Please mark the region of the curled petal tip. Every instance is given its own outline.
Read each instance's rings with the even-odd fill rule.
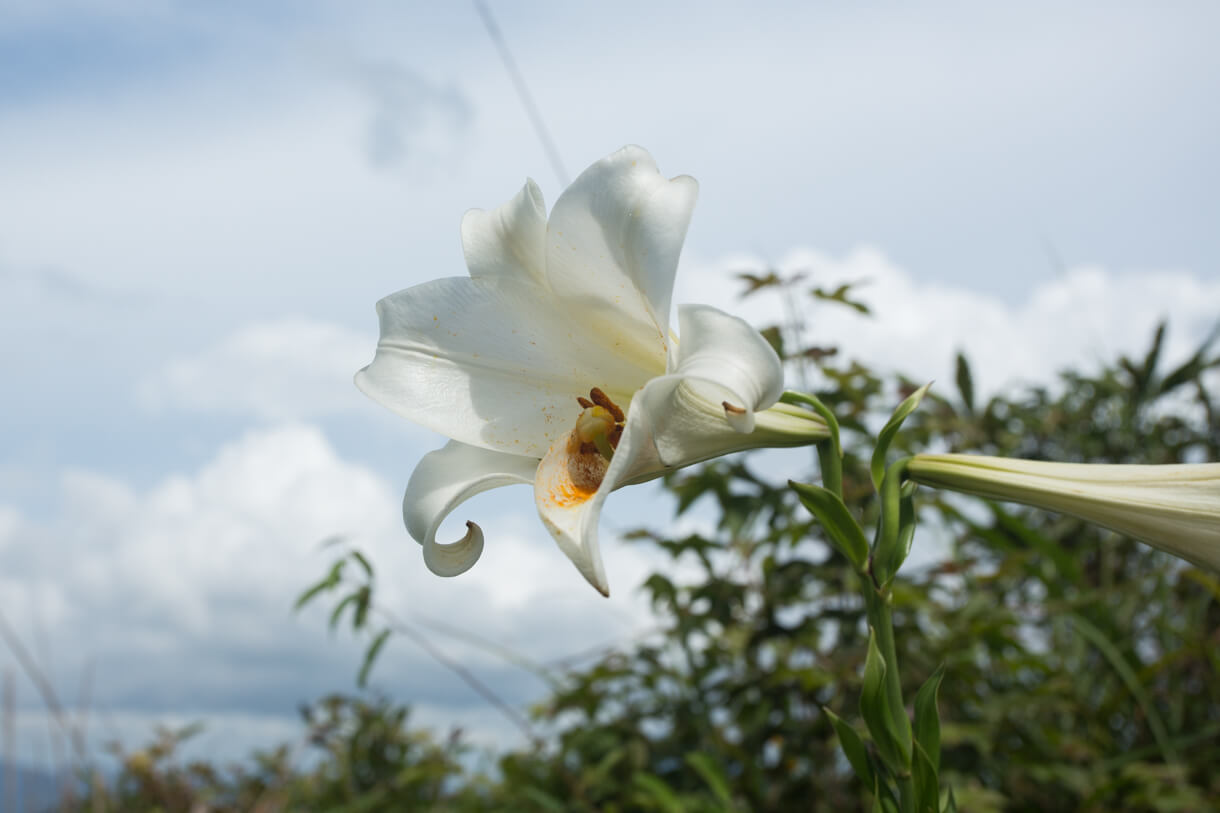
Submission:
[[[738,432],[745,433],[752,432],[754,425],[753,415],[751,411],[745,408],[732,404],[726,400],[722,402],[725,416],[732,428]]]
[[[449,577],[458,575],[466,571],[475,564],[480,557],[484,547],[484,535],[480,527],[472,521],[466,521],[467,533],[459,540],[453,543],[443,544],[428,540],[424,544],[424,557],[426,566],[436,575]]]

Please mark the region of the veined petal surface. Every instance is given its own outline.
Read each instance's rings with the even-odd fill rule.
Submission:
[[[617,335],[616,352],[636,359],[641,366],[665,368],[674,275],[698,191],[697,181],[685,175],[667,181],[659,172],[651,156],[640,147],[628,146],[592,165],[559,197],[548,221],[546,274],[551,287],[565,308],[581,310],[596,332]]]
[[[535,481],[535,501],[541,518],[563,552],[594,587],[608,596],[608,586],[600,553],[597,525],[608,493],[620,487],[653,479],[669,470],[737,450],[767,446],[806,445],[828,436],[823,420],[798,408],[774,404],[782,391],[782,372],[777,356],[761,335],[744,321],[707,306],[684,306],[679,311],[682,335],[674,373],[653,379],[631,401],[623,434],[598,486],[589,488],[587,467],[598,461],[581,460],[579,445],[569,436],[553,444],[539,466]],[[725,400],[734,408],[726,411]]]
[[[469,569],[482,553],[484,540],[481,528],[473,522],[467,522],[467,534],[454,543],[437,543],[436,534],[443,520],[459,505],[479,493],[506,485],[532,483],[538,463],[536,459],[498,452],[451,441],[443,447],[424,456],[410,477],[403,502],[404,520],[409,533],[423,545],[425,564],[439,576],[455,576]]]
[[[757,330],[743,320],[709,306],[689,305],[679,308],[680,334],[676,367],[670,374],[650,381],[632,404],[632,409],[647,412],[647,420],[639,425],[648,427],[652,445],[664,467],[680,467],[729,452],[762,446],[810,443],[810,437],[777,438],[754,434],[757,412],[775,404],[783,390],[782,366],[775,352]]]
[[[623,485],[654,478],[664,472],[651,441],[644,413],[628,413],[626,426],[613,458],[606,467],[600,484],[593,490],[573,477],[573,469],[581,463],[575,460],[577,449],[570,436],[554,444],[539,465],[535,480],[535,502],[541,519],[559,546],[590,584],[605,596],[609,596],[609,587],[601,557],[598,533],[601,511],[610,492]]]
[[[381,335],[373,362],[356,375],[356,384],[363,392],[400,415],[448,437],[473,445],[541,459],[552,441],[565,435],[574,417],[575,398],[597,385],[624,404],[635,390],[659,371],[637,367],[631,359],[607,351],[585,325],[577,324],[534,285],[520,281],[450,278],[433,281],[392,295],[378,302]]]
[[[461,241],[469,274],[474,279],[508,279],[522,282],[531,281],[542,290],[548,288],[545,277],[545,257],[547,222],[544,199],[537,185],[530,179],[513,199],[492,211],[473,209],[464,214],[461,224]]]
[[[1202,566],[1220,572],[1220,463],[1149,465],[1088,464],[1019,460],[977,455],[918,455],[908,464],[907,473],[917,482],[999,500],[1008,500],[1075,516],[1127,535]]]

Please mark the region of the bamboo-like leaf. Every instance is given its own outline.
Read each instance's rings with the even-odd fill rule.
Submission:
[[[352,550],[350,556],[357,561],[365,572],[366,576],[371,579],[373,577],[374,573],[372,566],[365,556],[359,550]]]
[[[366,651],[357,678],[358,685],[362,688],[366,685],[369,674],[374,663],[385,643],[391,634],[391,630],[387,628],[381,631],[372,641]]]
[[[1209,362],[1207,356],[1211,347],[1220,336],[1220,323],[1216,323],[1208,337],[1199,345],[1192,357],[1164,377],[1157,390],[1157,395],[1163,395],[1171,392],[1183,384],[1197,379],[1201,372],[1220,363],[1220,357],[1214,358]]]
[[[359,588],[356,594],[356,603],[353,620],[353,629],[359,629],[363,627],[366,621],[371,604],[371,589],[366,585]]]
[[[857,571],[862,571],[867,563],[869,545],[863,531],[839,496],[828,489],[815,485],[789,481],[790,487],[795,491],[803,505],[819,520],[834,547],[844,555]]]
[[[841,748],[857,776],[866,786],[875,787],[877,780],[868,756],[866,745],[863,740],[855,729],[827,708],[823,708],[824,713],[828,716],[838,736]]]
[[[886,467],[885,461],[891,444],[905,419],[916,409],[933,382],[929,382],[914,392],[898,406],[885,426],[879,434],[870,465],[870,472],[875,489],[879,492]]]
[[[321,580],[305,590],[298,598],[294,606],[297,611],[321,593],[338,586],[341,581],[343,569],[346,563],[346,559],[340,559],[333,563],[327,574]]]
[[[587,785],[595,785],[604,779],[610,772],[626,755],[626,749],[623,745],[613,749],[602,758],[593,768],[582,775],[582,781]]]
[[[561,801],[542,790],[535,787],[526,785],[520,789],[520,793],[541,808],[552,813],[565,813],[569,808]]]
[[[954,793],[951,786],[948,788],[946,804],[941,813],[957,813],[957,807]]]
[[[1160,749],[1162,758],[1168,765],[1177,761],[1176,751],[1169,737],[1167,728],[1159,712],[1135,671],[1128,663],[1116,646],[1107,638],[1104,632],[1083,617],[1074,613],[1067,616],[1078,632],[1099,650],[1126,686],[1143,712],[1154,739]]]
[[[304,606],[315,598],[324,591],[332,587],[328,579],[325,577],[302,592],[294,604],[294,609],[299,610]]]
[[[355,603],[358,599],[358,592],[353,592],[342,599],[335,607],[332,612],[328,624],[332,633],[337,626],[343,612],[349,604]]]
[[[684,807],[676,793],[671,789],[659,778],[651,774],[641,772],[635,774],[632,781],[638,792],[661,809],[670,813],[683,813]]]
[[[718,800],[728,808],[732,808],[732,796],[728,782],[721,768],[711,756],[702,752],[694,752],[687,755],[685,761],[702,777]]]
[[[963,353],[959,352],[956,357],[956,384],[963,403],[968,413],[974,413],[974,388],[972,374],[968,360]]]

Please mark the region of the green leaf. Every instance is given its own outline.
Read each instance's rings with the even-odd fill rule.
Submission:
[[[878,584],[884,586],[888,585],[909,554],[915,528],[915,517],[912,498],[903,496],[903,479],[910,456],[893,463],[885,473],[879,491],[881,499],[881,516],[873,558],[873,574]]]
[[[824,713],[828,716],[838,736],[841,748],[857,776],[867,786],[876,787],[877,780],[868,756],[866,745],[855,729],[827,708],[823,708]]]
[[[372,566],[365,556],[357,550],[351,550],[350,556],[357,561],[365,572],[366,576],[371,579],[373,577],[374,573]]]
[[[325,577],[303,592],[298,598],[293,608],[298,610],[321,593],[334,588],[341,582],[342,574],[346,562],[344,558],[333,563],[330,569]]]
[[[370,644],[365,653],[362,664],[357,677],[357,684],[362,688],[366,685],[369,674],[374,663],[385,643],[391,634],[391,630],[387,628],[381,631],[373,640]]]
[[[886,466],[885,461],[891,444],[905,419],[915,410],[931,386],[931,381],[914,392],[899,405],[885,426],[879,434],[877,444],[873,453],[870,465],[870,471],[875,490],[879,491]]]
[[[718,800],[722,802],[726,807],[732,807],[732,795],[729,788],[729,784],[720,767],[710,755],[702,752],[694,752],[686,756],[686,762],[702,777]]]
[[[834,547],[849,560],[857,571],[863,571],[867,563],[869,545],[863,531],[839,496],[827,489],[820,486],[789,481],[789,486],[795,491],[803,505],[819,520]]]
[[[582,775],[582,782],[587,786],[595,786],[605,779],[610,772],[627,754],[626,746],[620,746],[613,749],[608,753],[591,769]]]
[[[952,787],[948,787],[946,804],[941,813],[957,813],[957,807],[954,793]]]
[[[974,388],[971,370],[967,359],[963,353],[959,352],[956,357],[956,384],[963,403],[968,413],[972,413],[974,409]]]
[[[815,287],[810,290],[810,296],[825,301],[838,303],[849,307],[863,314],[870,314],[870,308],[861,301],[849,299],[848,295],[856,283],[844,283],[832,291],[819,287]]]
[[[894,713],[905,714],[905,709],[893,710],[889,702],[885,678],[887,666],[876,643],[876,632],[870,627],[869,644],[861,690],[860,711],[882,758],[893,773],[903,773],[910,764],[910,754],[904,749],[902,737],[894,721]]]
[[[772,325],[759,331],[781,360],[786,358],[783,335],[780,327]]]
[[[915,717],[914,728],[915,741],[923,750],[930,761],[934,772],[938,772],[940,764],[940,727],[937,703],[939,687],[945,674],[945,667],[943,663],[925,682],[917,692],[914,703],[914,713]]]
[[[641,772],[634,775],[632,780],[637,790],[649,801],[653,802],[661,809],[670,813],[683,813],[684,807],[679,798],[662,780],[653,775]]]
[[[358,596],[358,592],[353,592],[340,601],[333,610],[328,623],[331,631],[333,632],[337,625],[345,608],[349,605],[357,601]]]
[[[324,591],[333,586],[328,579],[324,578],[305,590],[297,599],[293,609],[298,611]]]
[[[743,299],[764,288],[784,285],[784,280],[773,270],[768,269],[765,274],[757,274],[750,272],[740,272],[736,274],[737,278],[746,284],[746,288],[739,296]]]
[[[565,813],[569,808],[564,803],[537,787],[526,785],[520,789],[520,793],[534,803],[545,810],[555,813]]]
[[[919,813],[937,813],[939,806],[938,772],[932,764],[931,759],[920,744],[917,741],[914,745],[914,757],[912,767],[912,775],[915,787],[916,809]]]
[[[794,405],[801,404],[811,407],[823,420],[827,425],[829,437],[818,444],[819,462],[824,486],[836,494],[842,494],[842,463],[843,453],[839,423],[833,411],[815,395],[790,391],[786,391],[780,398],[781,402]]]
[[[356,594],[356,605],[353,620],[353,629],[359,629],[363,627],[366,621],[371,604],[371,588],[366,585],[359,588]]]
[[[1157,708],[1133,667],[1127,662],[1123,655],[1101,630],[1082,616],[1071,612],[1067,617],[1079,633],[1099,650],[1131,693],[1144,714],[1149,727],[1160,750],[1162,758],[1168,765],[1177,761],[1177,753],[1169,737],[1167,728]]]
[[[901,813],[899,805],[890,786],[880,781],[879,774],[873,786],[873,804],[871,810],[877,813]]]
[[[1220,357],[1207,362],[1207,356],[1211,347],[1220,336],[1220,323],[1217,323],[1209,335],[1200,345],[1190,359],[1171,372],[1161,381],[1157,391],[1157,395],[1163,395],[1171,392],[1186,383],[1197,379],[1200,373],[1206,369],[1220,363]]]

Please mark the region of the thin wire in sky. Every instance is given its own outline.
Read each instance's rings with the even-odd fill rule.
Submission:
[[[473,0],[474,5],[498,51],[514,85],[521,101],[556,175],[564,188],[569,185],[569,178],[558,152],[524,79],[518,68],[489,8],[483,0]]]

